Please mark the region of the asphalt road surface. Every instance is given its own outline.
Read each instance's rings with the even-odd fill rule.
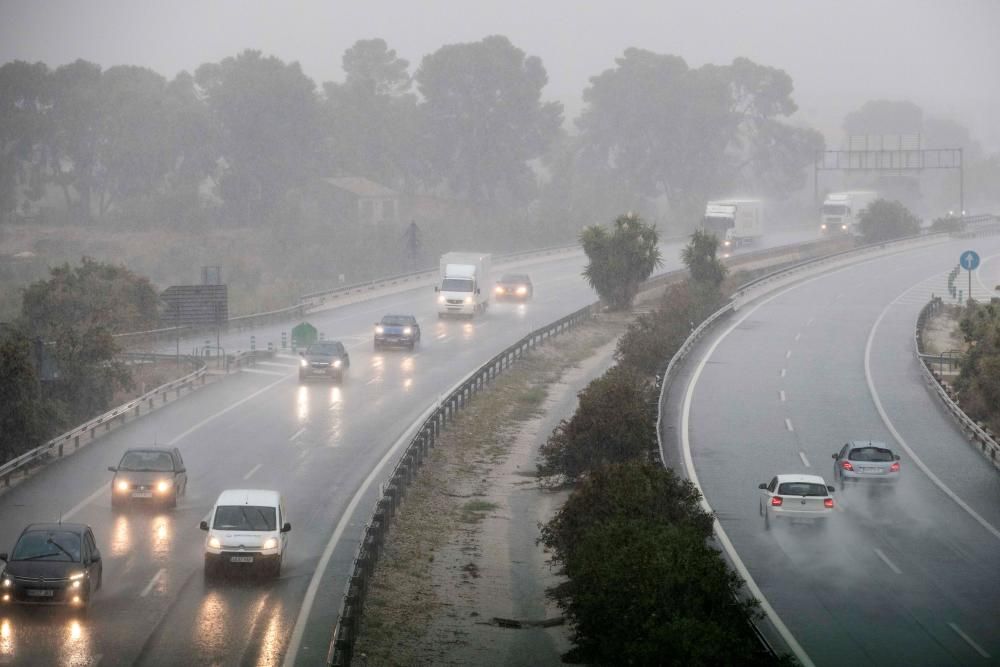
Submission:
[[[691,357],[684,381],[674,383],[673,395],[690,392],[690,425],[687,434],[695,468],[708,501],[757,585],[816,665],[972,665],[1000,663],[1000,475],[967,440],[924,384],[914,352],[914,326],[919,310],[933,294],[947,297],[947,275],[964,249],[977,249],[984,262],[973,279],[975,295],[987,299],[1000,281],[1000,238],[955,241],[897,253],[820,275],[744,307],[716,329]],[[833,453],[849,440],[881,440],[902,457],[901,479],[896,489],[852,487],[834,493],[838,509],[825,528],[801,524],[779,525],[765,532],[757,485],[780,473],[818,474],[832,484]],[[963,271],[959,285],[969,284]]]

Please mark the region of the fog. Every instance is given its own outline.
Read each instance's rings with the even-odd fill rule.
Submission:
[[[824,131],[828,146],[840,145],[842,116],[870,99],[906,99],[932,113],[962,122],[989,152],[1000,149],[1000,127],[994,122],[1000,111],[1000,42],[995,38],[1000,19],[1000,3],[984,0],[945,3],[928,0],[841,0],[834,2],[716,0],[704,2],[541,2],[484,0],[473,3],[450,1],[337,3],[333,2],[205,2],[186,0],[168,3],[99,0],[85,3],[3,0],[0,11],[0,62],[38,59],[53,67],[82,58],[103,65],[133,64],[152,68],[167,77],[251,48],[302,64],[305,73],[318,83],[343,79],[339,56],[358,39],[380,37],[413,65],[444,44],[478,40],[493,33],[507,36],[518,47],[541,58],[549,74],[548,98],[563,101],[567,126],[582,108],[581,94],[590,77],[610,67],[628,46],[682,56],[693,68],[706,63],[725,64],[740,56],[787,71],[793,78],[799,111],[794,120]]]

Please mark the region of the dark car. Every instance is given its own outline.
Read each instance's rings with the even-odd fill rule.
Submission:
[[[497,301],[525,301],[531,299],[533,295],[533,286],[529,276],[525,274],[504,274],[497,282],[495,289],[495,294]]]
[[[384,315],[379,323],[375,323],[373,346],[376,351],[388,346],[402,346],[412,350],[421,338],[421,329],[414,316],[410,315]]]
[[[300,381],[315,377],[325,378],[342,381],[344,373],[350,365],[349,355],[341,342],[337,341],[321,341],[308,346],[306,350],[300,353],[301,358],[299,372]]]
[[[11,554],[0,553],[0,559],[6,562],[0,581],[0,598],[4,604],[68,605],[82,608],[88,606],[94,593],[102,587],[102,561],[91,527],[83,524],[65,523],[30,524],[22,532]]]
[[[186,494],[187,473],[178,448],[162,448],[150,447],[130,449],[126,451],[117,467],[109,467],[108,470],[115,473],[112,479],[112,507],[118,509],[136,502],[143,502],[176,507],[178,497]]]

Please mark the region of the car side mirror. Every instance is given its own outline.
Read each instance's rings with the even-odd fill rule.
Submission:
[[[901,460],[900,456],[898,455],[894,455],[894,459],[897,461]]]
[[[117,471],[117,467],[112,466],[108,466],[108,471],[116,473]]]
[[[760,483],[758,486],[758,488],[762,490],[766,490],[767,488],[767,484],[765,483]]]
[[[481,292],[480,288],[477,287],[475,290],[475,294],[479,295]]]
[[[2,561],[7,562],[8,558],[8,553],[6,552],[0,552],[0,561]]]
[[[827,485],[827,490],[831,493],[835,492],[835,487],[830,485]]]
[[[291,525],[289,522],[285,522],[281,529],[281,533],[286,533],[291,531]]]
[[[434,290],[436,293],[440,291],[440,289],[439,287],[435,285],[434,288]]]
[[[833,453],[832,455],[832,459],[836,460],[839,458],[839,454],[837,453]]]
[[[93,563],[96,563],[101,561],[101,555],[99,551],[95,551],[93,554],[91,559]]]
[[[204,531],[208,531],[209,529],[208,522],[204,520],[202,520],[199,525],[200,529]]]
[[[298,355],[304,358],[305,358],[305,353],[304,351],[300,351]]]

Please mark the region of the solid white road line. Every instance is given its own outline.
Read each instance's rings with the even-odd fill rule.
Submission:
[[[147,597],[157,582],[166,572],[166,568],[160,568],[156,573],[147,585],[140,594],[140,597]]]
[[[959,627],[956,623],[950,622],[947,624],[965,641],[978,653],[984,658],[988,659],[992,657],[964,632]]]
[[[247,480],[256,472],[263,466],[259,463],[253,467],[242,479]]]
[[[903,573],[879,548],[874,548],[875,553],[895,574],[900,575]]]
[[[794,430],[792,423],[790,419],[791,418],[786,418],[785,421],[786,428],[789,432],[793,432]]]
[[[966,512],[996,538],[1000,540],[1000,531],[981,516],[942,481],[938,478],[910,447],[896,428],[882,405],[879,394],[875,387],[871,370],[871,355],[874,338],[878,328],[885,316],[898,299],[920,286],[920,283],[908,289],[882,310],[869,332],[864,354],[864,366],[866,382],[875,407],[883,422],[894,438],[921,470],[933,483]]]
[[[332,555],[356,509],[362,498],[387,462],[393,458],[401,447],[409,441],[417,430],[438,405],[434,403],[408,428],[378,462],[355,493],[341,517],[314,571],[296,618],[296,622],[289,640],[282,667],[293,667],[295,663],[309,616],[322,578],[327,568]]]
[[[804,453],[800,451],[799,454],[800,458],[802,462],[805,467],[810,467],[810,464]]]
[[[110,482],[103,485],[90,495],[68,511],[62,514],[62,519],[67,520],[71,518],[86,506],[93,502],[95,500],[102,494],[110,488]]]
[[[289,374],[283,373],[279,372],[253,368],[242,368],[241,372],[256,374],[276,376],[285,376]]]
[[[299,437],[305,433],[306,429],[305,427],[302,427],[294,434],[289,438],[289,442],[294,441],[299,438]]]

